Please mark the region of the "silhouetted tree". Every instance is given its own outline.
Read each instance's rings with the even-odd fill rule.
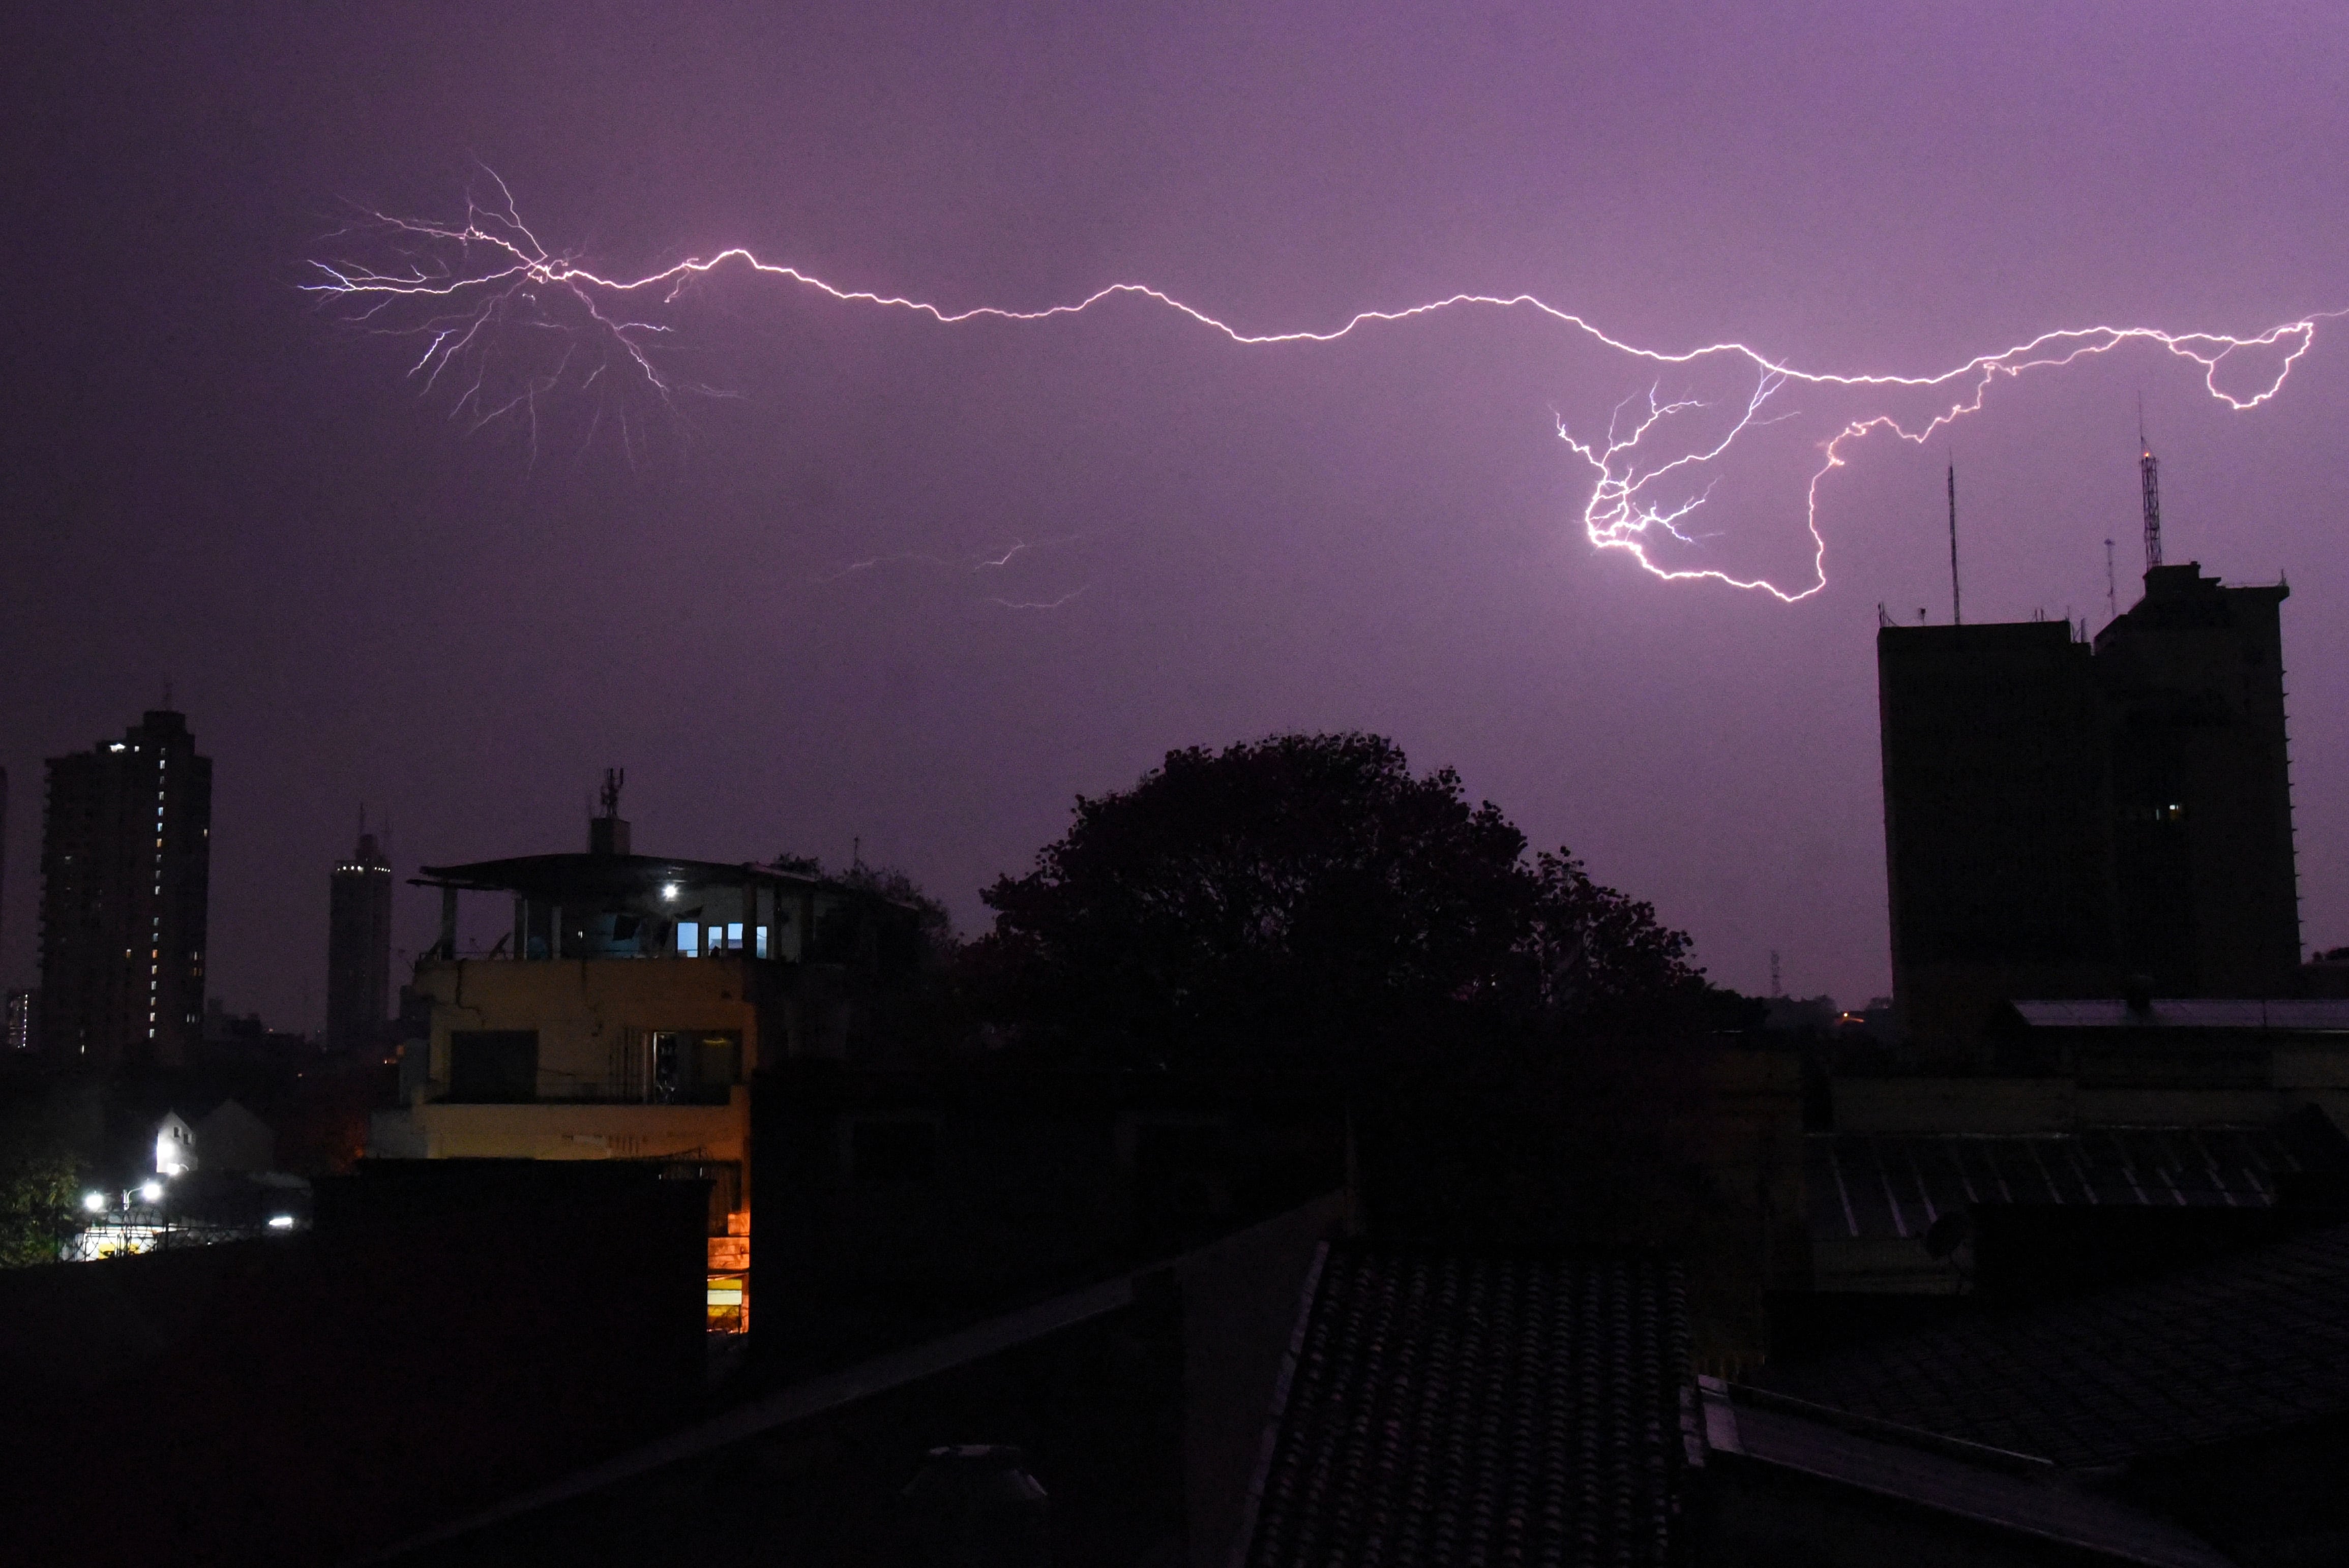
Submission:
[[[59,1245],[82,1215],[78,1202],[98,1139],[99,1108],[95,1087],[88,1082],[24,1076],[0,1087],[0,1267],[13,1267],[56,1261]]]
[[[1078,801],[1071,831],[1040,852],[1035,871],[985,890],[996,925],[968,954],[985,1011],[1040,1044],[1111,1060],[1188,1064],[1220,1059],[1357,1059],[1416,1040],[1455,1039],[1467,1030],[1551,1031],[1661,1008],[1705,992],[1684,934],[1658,926],[1651,907],[1598,883],[1565,851],[1527,859],[1526,838],[1489,802],[1471,806],[1450,768],[1415,778],[1402,749],[1384,737],[1353,734],[1281,736],[1222,750],[1175,750],[1131,790]]]

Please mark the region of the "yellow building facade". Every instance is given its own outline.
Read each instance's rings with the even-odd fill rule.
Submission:
[[[749,1080],[761,1065],[789,1055],[837,1056],[845,1048],[856,996],[889,966],[909,913],[868,891],[782,867],[669,860],[629,854],[626,824],[608,815],[594,822],[590,852],[428,868],[416,881],[443,892],[441,938],[416,967],[413,994],[429,1006],[429,1034],[403,1047],[401,1106],[373,1117],[368,1150],[376,1159],[620,1160],[659,1164],[667,1174],[709,1182],[709,1309],[713,1330],[747,1328],[752,1146]],[[459,953],[459,895],[499,896],[501,933],[478,953]]]

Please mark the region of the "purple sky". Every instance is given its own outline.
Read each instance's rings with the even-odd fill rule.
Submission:
[[[1030,309],[1144,281],[1252,332],[1315,327],[1459,291],[1537,294],[1626,339],[1672,351],[1733,337],[1814,370],[1933,372],[2053,328],[2104,323],[2244,334],[2349,302],[2349,20],[2336,8],[2144,5],[1629,7],[1001,6],[981,20],[773,5],[578,5],[56,8],[17,26],[0,68],[0,267],[9,325],[0,470],[0,760],[12,777],[0,979],[34,975],[41,758],[119,731],[171,680],[216,773],[212,981],[231,1006],[306,1026],[322,1018],[326,878],[363,801],[393,818],[397,866],[579,847],[598,769],[622,763],[640,848],[730,860],[795,851],[900,864],[978,925],[977,888],[1061,831],[1072,795],[1127,786],[1167,748],[1297,727],[1381,729],[1690,931],[1716,978],[1758,991],[1776,947],[1789,988],[1858,1000],[1888,985],[1872,645],[1878,604],[1949,614],[1940,464],[1959,463],[1971,619],[2104,614],[2106,536],[2134,597],[2137,393],[2163,458],[2168,552],[2236,580],[2292,580],[2286,621],[2305,940],[2349,944],[2349,571],[2335,539],[2349,497],[2349,321],[2324,329],[2272,405],[2237,415],[2202,395],[2192,366],[2144,347],[2010,384],[1926,451],[1873,438],[1821,491],[1829,587],[1804,603],[1652,578],[1581,537],[1588,475],[1553,432],[1654,381],[1521,313],[1454,314],[1316,347],[1245,348],[1138,303],[1051,325],[941,326],[734,278],[709,284],[680,320],[677,365],[732,396],[680,400],[633,468],[577,404],[550,405],[536,460],[512,423],[471,433],[402,377],[417,346],[342,330],[296,287],[349,203],[447,217],[492,166],[548,243],[631,274],[737,242],[851,286]],[[1784,449],[1692,525],[1721,562],[1803,582],[1801,458],[1846,397],[1787,391]],[[429,939],[433,912],[404,888],[396,945]]]

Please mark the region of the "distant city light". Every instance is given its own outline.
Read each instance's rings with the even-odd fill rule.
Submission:
[[[161,1181],[155,1180],[149,1180],[140,1186],[140,1192],[142,1200],[150,1204],[159,1202],[163,1194],[164,1189]]]
[[[94,1213],[102,1212],[106,1207],[106,1201],[102,1193],[94,1191],[85,1193],[82,1202],[84,1209]]]
[[[278,1214],[271,1217],[267,1222],[268,1227],[274,1230],[291,1230],[296,1222],[293,1215],[286,1214]]]

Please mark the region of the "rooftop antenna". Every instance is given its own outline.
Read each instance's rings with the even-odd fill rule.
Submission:
[[[2117,618],[2117,595],[2115,560],[2115,541],[2109,538],[2104,542],[2106,555],[2107,579],[2108,620]]]
[[[2148,572],[2163,565],[2158,481],[2158,460],[2152,451],[2145,430],[2141,393],[2139,397],[2140,459],[2144,538],[2147,568]]]
[[[171,676],[167,674],[163,676],[162,692],[162,709],[169,711],[174,707],[174,698],[173,684]]]
[[[603,815],[607,818],[617,818],[621,793],[625,781],[625,769],[607,768],[605,771],[605,777],[601,790]]]
[[[1770,981],[1772,996],[1781,996],[1785,995],[1782,982],[1780,954],[1778,950],[1770,950]]]
[[[1948,500],[1953,613],[1952,624],[1962,624],[1961,602],[1959,569],[1956,499],[1953,460],[1948,469]]]

